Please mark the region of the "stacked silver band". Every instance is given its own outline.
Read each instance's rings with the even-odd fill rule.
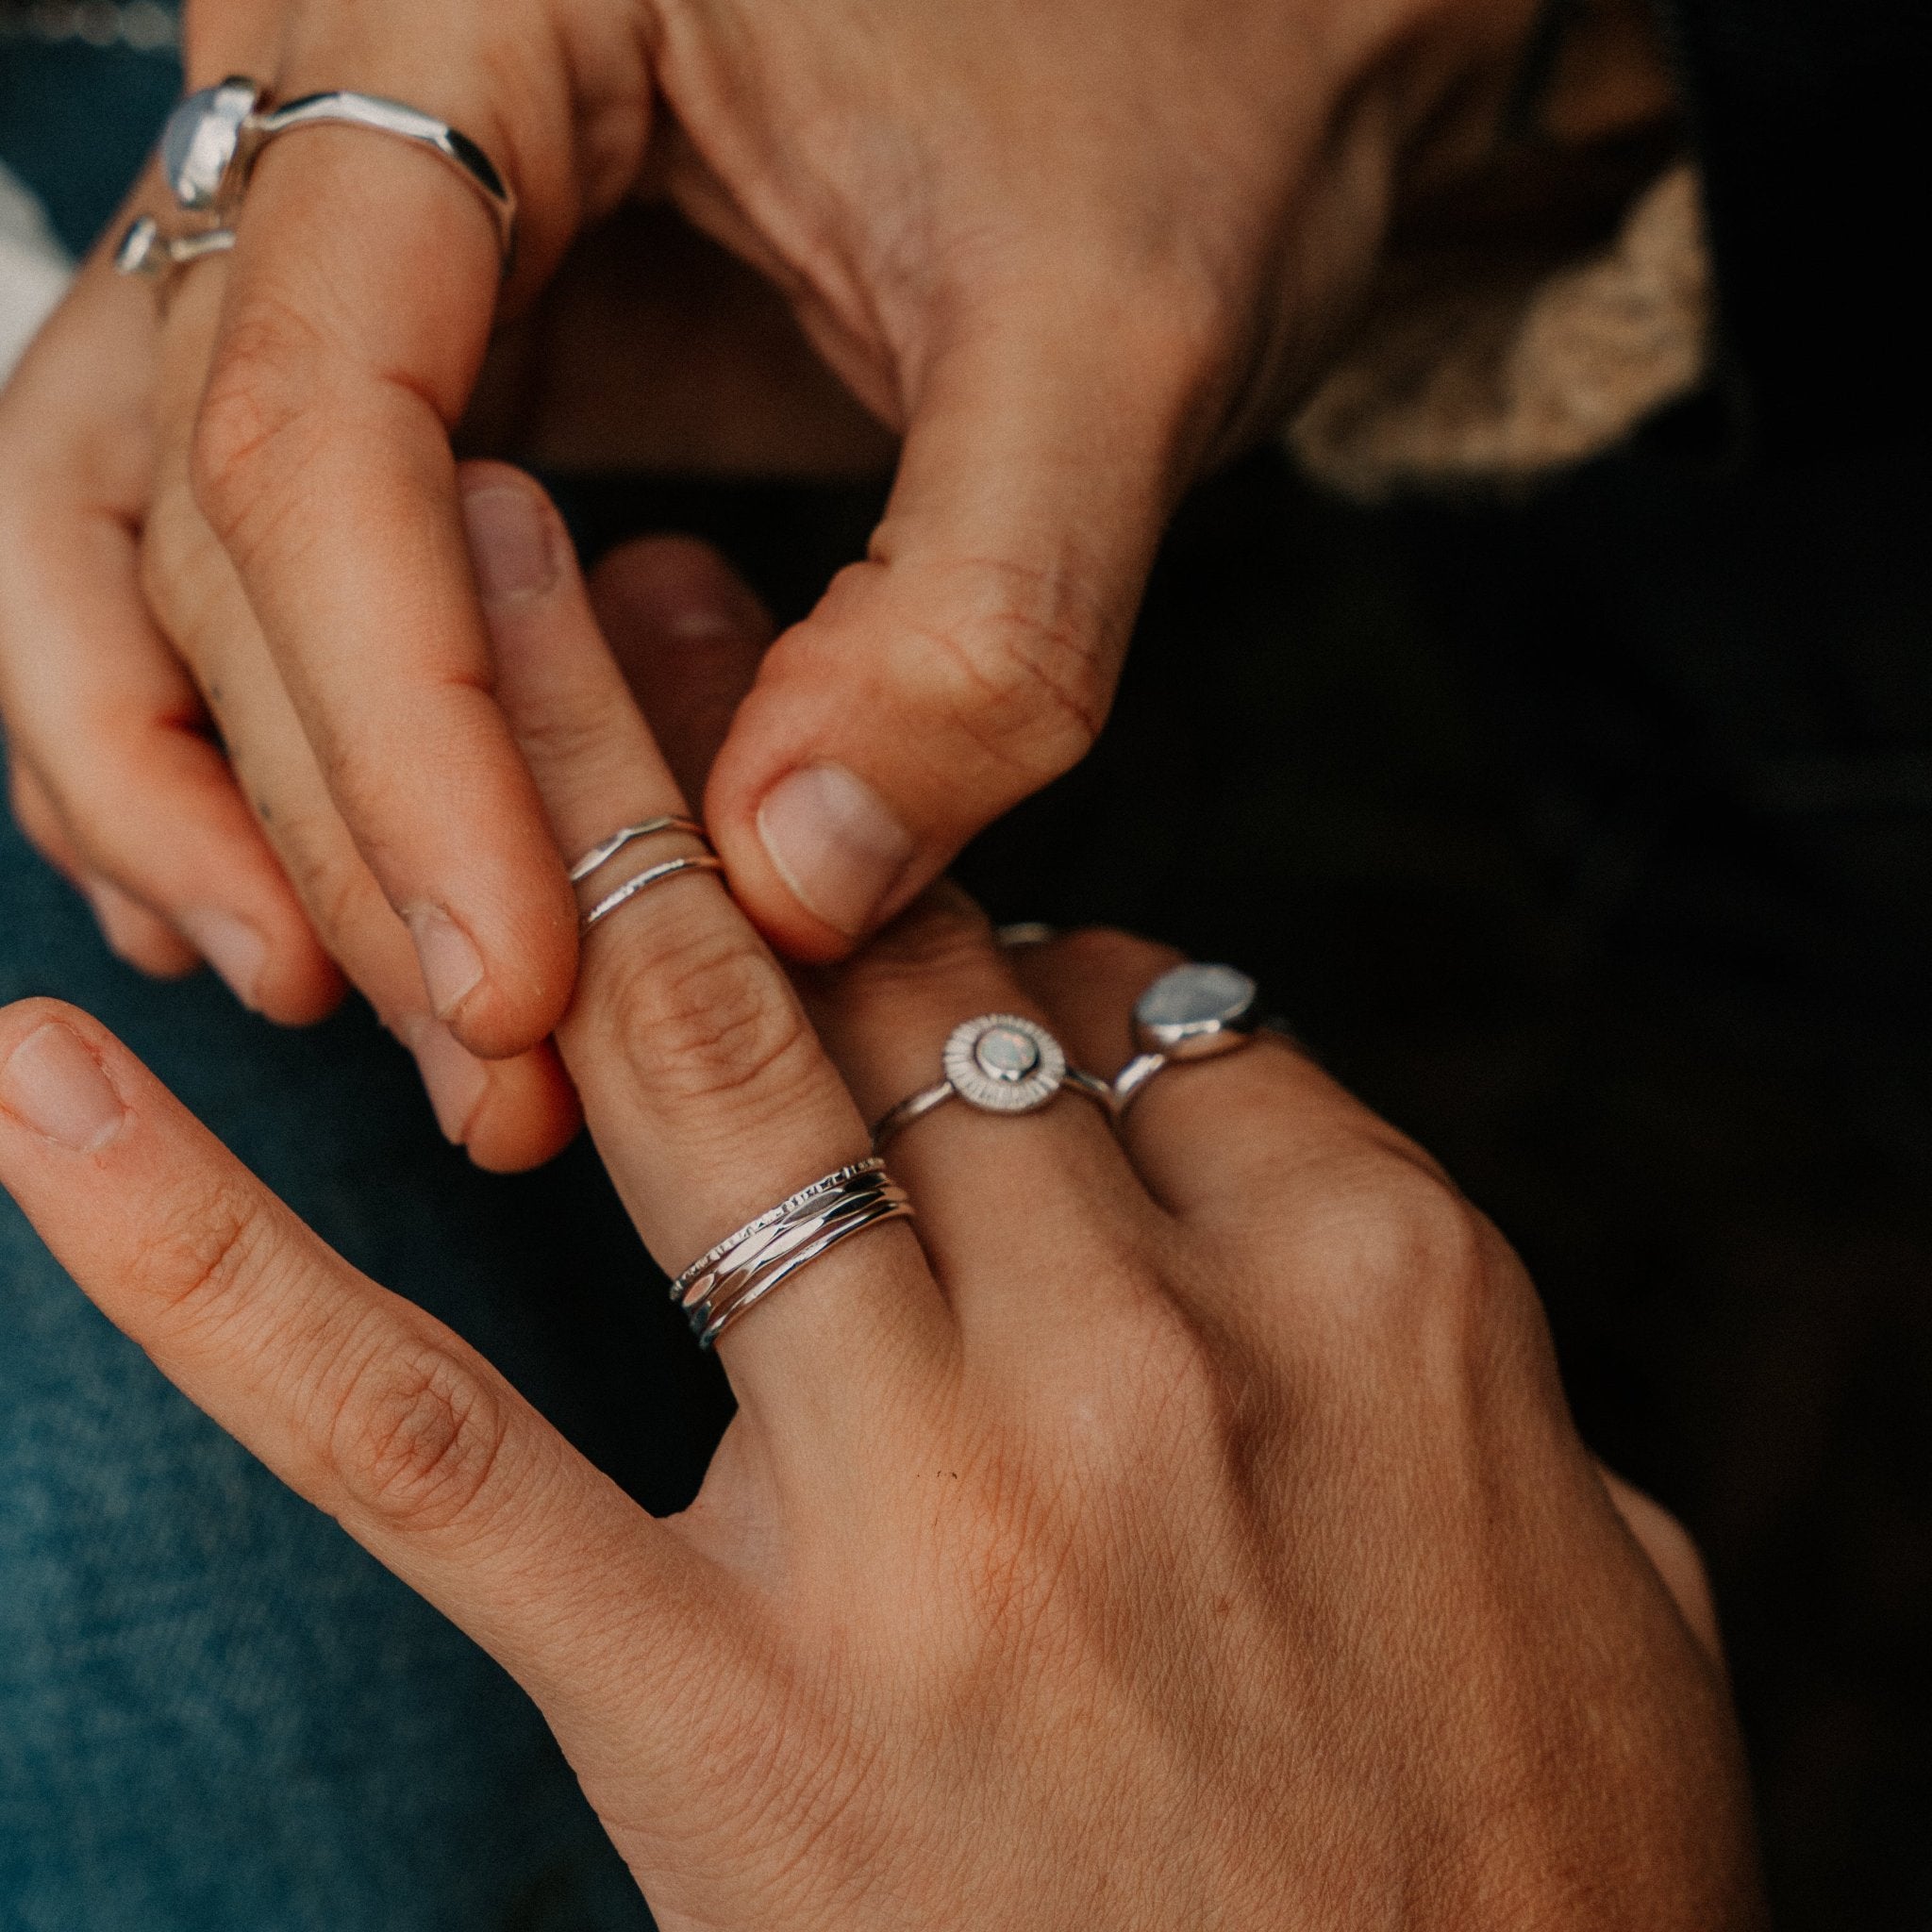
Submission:
[[[164,179],[177,208],[201,225],[180,233],[164,233],[155,216],[142,215],[128,228],[117,252],[116,264],[124,274],[158,275],[233,246],[232,224],[259,155],[271,142],[288,133],[317,125],[349,126],[407,141],[441,159],[477,195],[492,223],[506,274],[514,256],[516,199],[497,167],[475,142],[449,125],[394,100],[348,91],[319,92],[274,108],[260,84],[245,76],[232,76],[218,85],[190,93],[172,112],[160,137],[159,157]]]
[[[681,834],[697,840],[705,848],[701,853],[681,855],[650,865],[596,899],[580,917],[580,930],[586,933],[636,896],[681,874],[694,872],[724,873],[724,865],[711,848],[703,825],[688,818],[666,814],[621,829],[581,857],[569,870],[572,885],[580,885],[637,841],[669,834]]]
[[[672,1284],[671,1297],[682,1307],[702,1347],[709,1348],[725,1330],[796,1272],[851,1237],[888,1221],[910,1218],[914,1209],[876,1155],[836,1171],[762,1214],[692,1262]]]

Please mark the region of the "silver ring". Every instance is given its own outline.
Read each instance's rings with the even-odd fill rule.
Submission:
[[[1052,942],[1058,936],[1058,928],[1042,921],[1019,921],[998,925],[994,931],[995,941],[1003,950],[1017,950]]]
[[[119,274],[160,279],[192,263],[231,250],[235,242],[233,229],[222,227],[174,234],[164,233],[155,216],[143,215],[129,224],[115,250],[114,263]]]
[[[1114,1108],[1113,1091],[1107,1083],[1069,1066],[1061,1044],[1042,1026],[1022,1016],[995,1012],[966,1021],[953,1030],[942,1050],[942,1080],[904,1099],[880,1118],[872,1132],[875,1151],[893,1134],[956,1096],[981,1111],[1016,1115],[1036,1111],[1049,1104],[1062,1090],[1075,1091],[1095,1102],[1111,1117]]]
[[[696,838],[706,848],[701,854],[680,856],[647,867],[598,899],[580,918],[580,932],[585,934],[629,901],[649,889],[682,874],[699,872],[722,874],[724,870],[700,824],[684,816],[665,814],[620,829],[579,858],[568,870],[572,885],[580,884],[638,841],[672,832]]]
[[[245,76],[231,76],[216,86],[192,92],[175,107],[164,126],[159,146],[160,164],[169,189],[180,208],[228,222],[246,191],[247,181],[264,146],[282,134],[315,125],[345,125],[385,134],[412,142],[438,156],[474,190],[491,217],[506,274],[514,253],[516,199],[499,170],[475,142],[440,120],[391,99],[349,91],[318,92],[273,108],[261,85]]]
[[[1111,1090],[1117,1110],[1122,1113],[1158,1074],[1177,1063],[1219,1057],[1249,1044],[1261,1023],[1257,984],[1250,976],[1227,965],[1191,963],[1172,969],[1153,982],[1136,1002],[1133,1017],[1134,1041],[1139,1051],[1114,1081]]]
[[[888,1221],[912,1217],[910,1201],[875,1155],[835,1171],[762,1213],[693,1261],[671,1285],[671,1298],[682,1307],[702,1348],[710,1348],[721,1334],[795,1273],[852,1236]]]

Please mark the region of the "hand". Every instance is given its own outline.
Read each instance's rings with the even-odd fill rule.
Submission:
[[[246,1005],[285,1024],[314,1021],[334,1008],[346,974],[416,1056],[444,1130],[490,1168],[527,1166],[553,1154],[576,1125],[575,1102],[547,1049],[493,1062],[468,1053],[435,1016],[411,941],[344,827],[279,677],[248,675],[268,659],[229,563],[192,500],[182,441],[156,450],[157,326],[151,295],[93,260],[0,400],[0,443],[13,458],[0,479],[0,715],[8,728],[11,803],[25,834],[87,896],[112,948],[142,971],[172,977],[208,959]],[[775,293],[721,250],[658,210],[628,208],[585,238],[539,301],[496,343],[464,437],[557,468],[876,475],[888,458],[881,436],[810,355]],[[142,569],[155,594],[151,615],[139,591]],[[202,692],[222,711],[219,735]]]
[[[1533,1291],[1506,1245],[1418,1151],[1278,1041],[1158,1079],[1117,1136],[1077,1099],[1014,1120],[946,1108],[907,1131],[891,1157],[922,1218],[868,1232],[813,1265],[723,1339],[741,1407],[691,1510],[654,1523],[580,1457],[457,1337],[348,1268],[264,1191],[95,1024],[45,1001],[0,1014],[0,1175],[75,1277],[182,1389],[495,1655],[540,1703],[667,1932],[684,1927],[1309,1926],[1733,1928],[1758,1924],[1740,1758],[1687,1544],[1654,1509],[1622,1516],[1568,1421]],[[809,1011],[714,878],[669,883],[595,932],[560,1041],[601,1149],[648,1246],[672,1268],[800,1183],[862,1150],[865,1119],[931,1077],[938,1041],[973,1011],[1030,1011],[1099,1069],[1119,1061],[1129,999],[1168,956],[1123,937],[1089,934],[1008,958],[957,896],[928,899],[848,970],[809,983]],[[483,472],[502,548],[485,566],[503,701],[561,851],[678,803],[678,791],[597,637],[559,531],[525,484]]]
[[[1207,16],[1180,0],[1057,0],[1053,7],[573,0],[383,8],[279,0],[194,9],[187,41],[193,79],[253,71],[288,95],[314,87],[365,87],[420,102],[478,139],[508,169],[525,208],[522,254],[505,312],[520,313],[584,226],[635,194],[661,193],[782,288],[824,358],[904,444],[895,492],[871,551],[772,652],[716,768],[704,806],[746,908],[794,957],[829,958],[908,902],[972,832],[1080,756],[1105,714],[1150,553],[1174,495],[1211,455],[1254,430],[1314,367],[1371,266],[1398,190],[1452,175],[1488,150],[1535,0],[1237,0]],[[160,488],[210,521],[236,582],[210,598],[185,545],[161,537],[147,571],[158,609],[211,697],[238,764],[267,774],[291,746],[249,739],[288,720],[312,748],[271,827],[332,951],[343,842],[323,798],[418,944],[435,1018],[476,1055],[522,1053],[553,1026],[572,985],[575,933],[528,779],[491,697],[485,638],[458,520],[448,437],[471,397],[501,294],[494,236],[461,182],[418,152],[364,133],[317,129],[272,145],[255,175],[234,256],[189,275],[166,330]]]

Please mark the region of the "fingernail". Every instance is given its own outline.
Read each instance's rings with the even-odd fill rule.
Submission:
[[[114,1138],[125,1118],[125,1108],[91,1051],[69,1026],[51,1021],[25,1037],[0,1070],[0,1106],[36,1132],[76,1153],[96,1151]]]
[[[427,994],[438,1018],[447,1018],[483,978],[482,959],[471,937],[445,912],[433,905],[414,908],[408,915]]]
[[[81,881],[80,889],[95,917],[106,942],[117,958],[138,967],[138,952],[130,926],[130,915],[134,903],[117,888],[105,881],[89,877]]]
[[[242,1004],[253,1010],[258,1008],[258,986],[268,955],[267,941],[256,928],[227,912],[200,908],[177,914],[176,922],[185,937],[203,956]]]
[[[416,1060],[441,1130],[453,1144],[463,1144],[469,1125],[487,1091],[488,1075],[484,1064],[467,1052],[443,1024],[418,1015],[396,1029]]]
[[[502,603],[538,595],[557,581],[558,564],[555,550],[553,523],[527,491],[496,484],[464,494],[462,508],[479,590],[486,602]]]
[[[914,840],[872,788],[841,766],[823,762],[792,772],[768,792],[758,813],[758,827],[769,858],[801,903],[821,920],[850,937],[868,931],[914,857]]]

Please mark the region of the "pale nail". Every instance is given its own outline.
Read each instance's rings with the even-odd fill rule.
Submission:
[[[488,1089],[488,1074],[483,1063],[468,1053],[443,1025],[423,1015],[398,1025],[398,1033],[414,1057],[441,1132],[453,1143],[462,1145],[469,1126]]]
[[[557,582],[558,568],[552,521],[527,490],[498,484],[464,493],[462,510],[479,591],[487,603],[509,602],[540,594]]]
[[[407,914],[426,991],[437,1016],[447,1019],[483,978],[482,959],[473,940],[447,913],[435,906],[418,906]]]
[[[139,950],[134,935],[135,902],[119,889],[106,881],[90,877],[81,880],[80,889],[95,917],[103,937],[112,953],[125,962],[139,967]]]
[[[802,905],[827,924],[849,936],[862,935],[874,923],[915,856],[915,841],[872,788],[842,766],[822,762],[791,773],[767,794],[758,813],[758,828],[769,858]]]
[[[227,912],[199,908],[177,914],[176,923],[185,937],[196,947],[239,1000],[251,1009],[258,1009],[259,981],[268,958],[267,941],[258,929]]]
[[[126,1116],[122,1102],[90,1050],[71,1027],[49,1021],[25,1037],[0,1070],[0,1107],[42,1136],[74,1152],[94,1152],[115,1138]]]

